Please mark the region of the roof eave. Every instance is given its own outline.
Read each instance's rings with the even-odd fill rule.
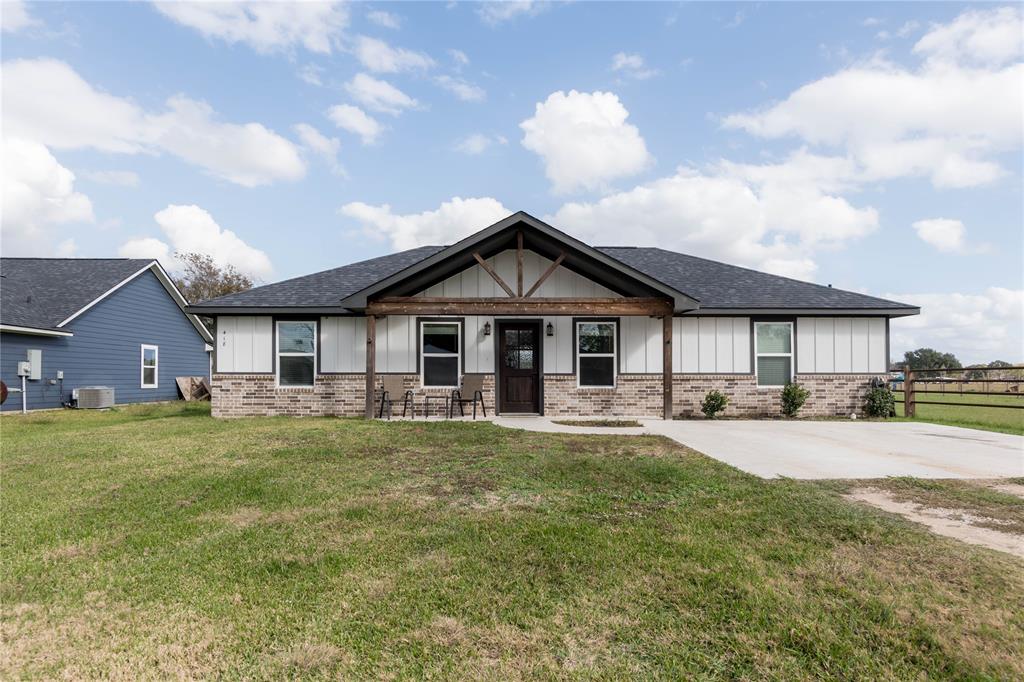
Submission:
[[[911,307],[896,306],[884,308],[857,308],[851,307],[839,308],[817,307],[705,307],[685,313],[692,316],[703,315],[743,315],[747,316],[766,315],[784,315],[831,316],[888,317],[893,318],[911,316],[920,314],[920,307]]]
[[[0,332],[12,333],[30,335],[52,337],[70,337],[74,335],[72,332],[62,330],[15,325],[4,324],[0,324]]]

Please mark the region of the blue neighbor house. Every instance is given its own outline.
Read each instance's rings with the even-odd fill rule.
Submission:
[[[175,379],[180,376],[208,376],[212,337],[198,318],[184,311],[187,302],[156,260],[139,259],[1,258],[0,263],[0,378],[12,392],[2,406],[3,412],[21,410],[22,395],[12,390],[22,388],[19,364],[29,362],[25,393],[27,409],[57,408],[69,401],[75,389],[90,386],[113,387],[117,404],[172,400],[180,396]]]

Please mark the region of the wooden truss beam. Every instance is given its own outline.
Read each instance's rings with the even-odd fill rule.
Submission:
[[[668,299],[656,298],[529,298],[523,297],[493,298],[390,297],[368,303],[365,313],[368,317],[375,315],[565,315],[593,316],[597,315],[642,316],[672,316],[672,303]]]
[[[541,276],[538,279],[525,294],[526,299],[527,298],[531,297],[536,291],[555,271],[565,258],[565,252],[563,251]]]
[[[510,297],[515,297],[515,293],[513,291],[478,252],[473,252],[473,256],[479,264]]]

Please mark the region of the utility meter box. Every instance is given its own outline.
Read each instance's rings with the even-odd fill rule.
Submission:
[[[29,365],[28,379],[37,381],[41,379],[42,371],[42,350],[38,349],[29,349],[27,352],[27,357]]]
[[[19,361],[17,368],[17,376],[22,377],[28,377],[31,370],[30,361]]]

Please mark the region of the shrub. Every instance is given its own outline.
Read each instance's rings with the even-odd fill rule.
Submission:
[[[892,391],[885,386],[871,388],[866,395],[865,411],[868,416],[886,418],[895,416],[895,397]]]
[[[782,413],[788,417],[795,417],[809,396],[811,392],[797,383],[787,383],[782,390],[781,398],[782,408]]]
[[[711,390],[705,397],[701,405],[701,410],[708,419],[712,419],[716,418],[717,413],[725,409],[729,402],[728,396],[716,390]]]

